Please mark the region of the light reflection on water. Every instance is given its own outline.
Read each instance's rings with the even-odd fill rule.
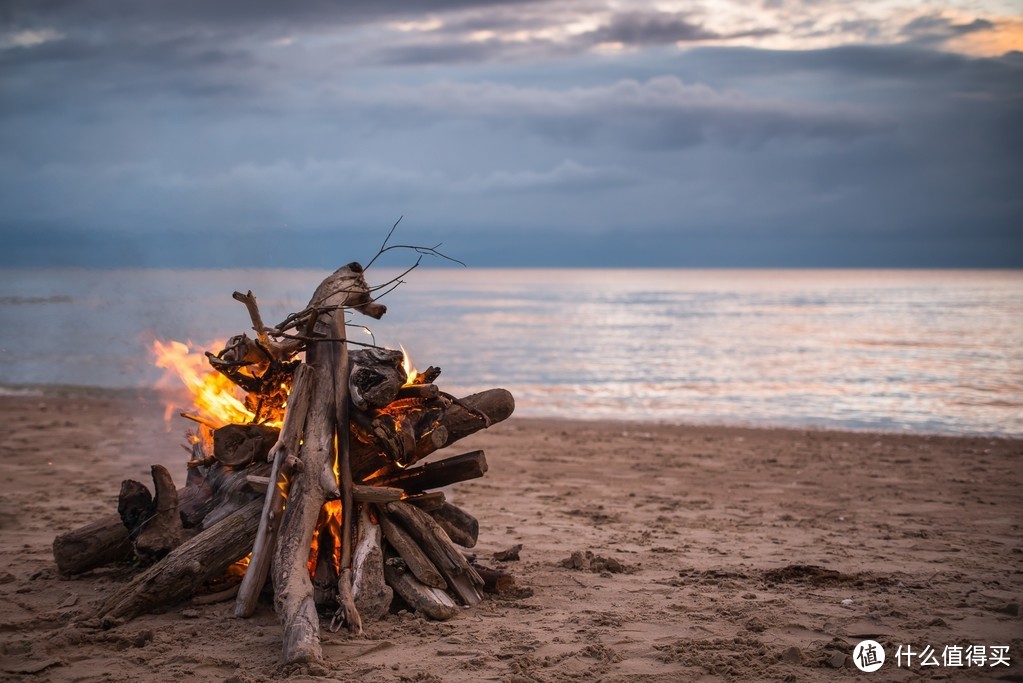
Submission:
[[[503,385],[517,395],[517,414],[668,421],[811,425],[924,431],[1023,434],[1023,272],[947,271],[440,270],[420,270],[385,300],[390,312],[379,322],[369,320],[379,342],[393,347],[402,341],[420,367],[432,364],[444,368],[441,385],[457,393]],[[145,387],[157,379],[144,346],[153,337],[205,341],[247,330],[245,309],[229,297],[234,289],[254,289],[269,321],[303,306],[323,271],[0,271],[0,381],[7,383],[55,383]],[[390,273],[369,271],[371,283],[389,279]],[[31,344],[24,344],[25,329],[34,331]]]

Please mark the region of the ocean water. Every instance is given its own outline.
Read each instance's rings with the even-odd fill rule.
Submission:
[[[355,316],[373,331],[352,329],[350,337],[408,349],[418,367],[441,366],[440,386],[457,394],[502,385],[516,394],[518,415],[670,422],[832,427],[942,433],[1023,435],[1023,271],[711,270],[510,270],[421,268],[408,276],[406,283],[383,299],[390,311],[380,322]],[[249,329],[245,308],[230,297],[233,290],[254,290],[269,323],[303,307],[325,272],[306,270],[0,270],[0,385],[60,384],[129,387],[155,386],[161,377],[149,351],[153,338],[209,343]],[[370,284],[388,281],[395,271],[370,269]]]

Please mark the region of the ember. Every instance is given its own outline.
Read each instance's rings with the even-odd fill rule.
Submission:
[[[358,634],[364,620],[384,617],[396,601],[436,619],[447,619],[481,600],[487,570],[470,563],[461,549],[474,547],[480,529],[475,517],[447,502],[437,488],[484,475],[488,466],[481,450],[422,465],[417,462],[460,439],[508,417],[515,407],[511,394],[500,388],[458,399],[437,387],[438,367],[417,372],[407,352],[369,347],[348,352],[344,312],[353,309],[379,319],[387,309],[373,300],[361,266],[354,262],[330,275],[316,290],[307,308],[273,327],[264,326],[253,293],[233,295],[247,307],[256,338],[243,334],[230,338],[219,352],[200,355],[181,342],[153,342],[158,366],[174,371],[193,394],[194,412],[181,413],[199,424],[189,436],[186,487],[177,489],[165,468],[153,465],[154,492],[131,480],[122,483],[117,513],[54,539],[57,567],[68,575],[133,557],[152,565],[102,603],[99,616],[107,626],[188,597],[212,582],[217,596],[237,594],[235,614],[245,617],[255,612],[260,594],[271,588],[283,629],[285,662],[321,659],[318,610]]]

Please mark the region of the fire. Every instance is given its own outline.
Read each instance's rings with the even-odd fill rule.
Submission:
[[[404,386],[412,385],[418,375],[418,372],[415,368],[411,360],[411,358],[404,346],[399,343],[399,346],[403,354],[402,366],[407,376]]]
[[[212,428],[218,428],[227,424],[250,423],[256,415],[246,407],[242,399],[238,398],[239,389],[227,378],[210,367],[201,349],[192,349],[188,344],[172,340],[165,343],[155,339],[152,346],[156,366],[165,369],[164,377],[161,381],[162,386],[171,378],[178,378],[192,395],[193,402],[199,419]],[[167,408],[168,421],[175,407],[169,404]],[[222,344],[213,344],[213,348],[220,348]]]

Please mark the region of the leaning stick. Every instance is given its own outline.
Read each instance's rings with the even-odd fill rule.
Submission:
[[[330,376],[329,341],[310,344],[307,353],[307,361],[313,372],[314,378],[301,446],[301,470],[292,478],[271,565],[275,607],[283,627],[283,659],[286,664],[322,660],[318,614],[315,605],[313,587],[307,565],[312,539],[326,494],[321,485],[321,471],[332,463],[335,429],[333,384]]]
[[[284,473],[284,464],[290,455],[298,458],[299,446],[313,388],[314,374],[308,365],[303,364],[296,369],[288,399],[288,405],[280,435],[270,454],[273,464],[266,493],[258,530],[255,539],[249,564],[240,586],[234,610],[235,617],[252,616],[268,574],[284,508],[286,495],[284,490],[291,473]]]
[[[350,395],[348,347],[344,317],[342,312],[332,318],[331,337],[338,346],[331,354],[337,441],[338,475],[342,507],[341,513],[340,564],[338,583],[338,609],[332,622],[332,630],[338,621],[346,625],[349,631],[358,634],[362,632],[362,624],[354,599],[352,587],[352,541],[353,501],[353,479],[351,469],[349,403]]]

